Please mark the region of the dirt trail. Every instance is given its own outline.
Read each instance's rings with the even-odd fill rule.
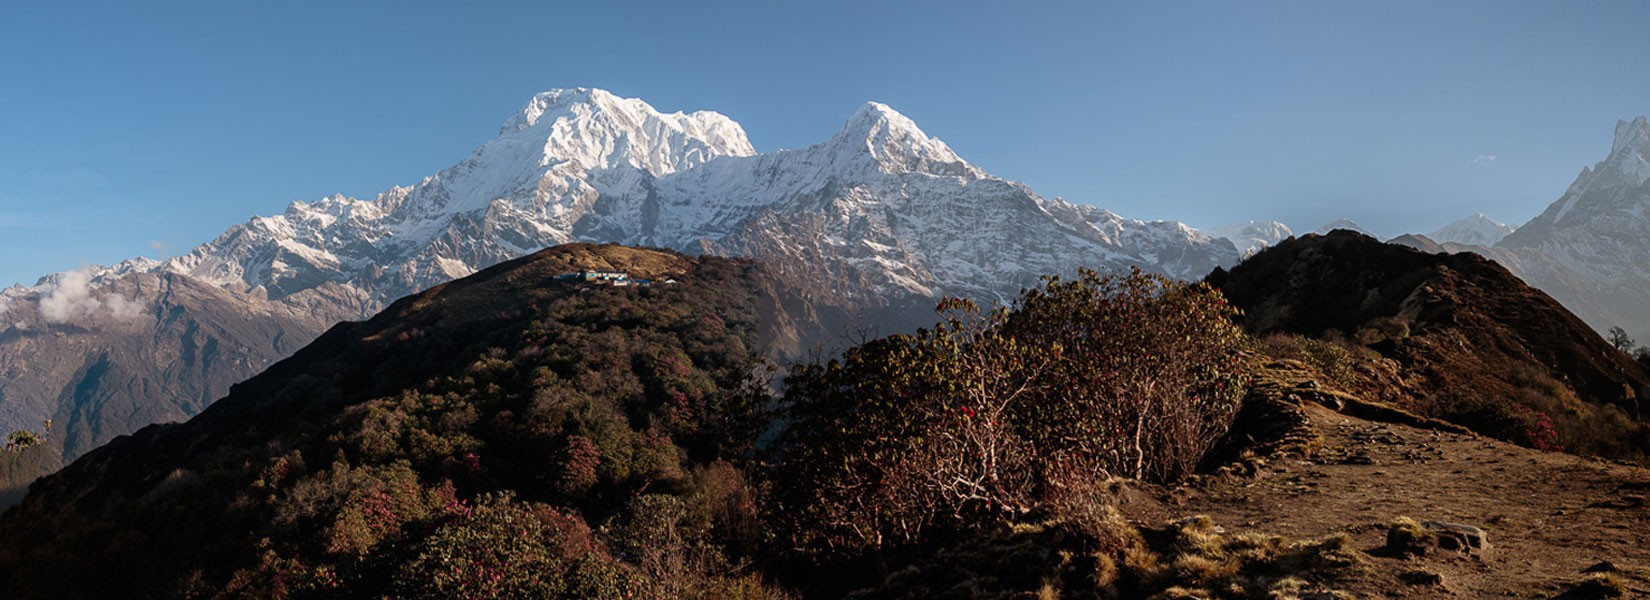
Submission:
[[[1230,531],[1254,531],[1296,538],[1316,538],[1344,531],[1354,536],[1356,548],[1372,553],[1384,545],[1387,526],[1400,516],[1478,526],[1486,531],[1490,547],[1476,556],[1441,550],[1417,558],[1376,557],[1367,572],[1339,586],[1364,597],[1551,597],[1585,577],[1582,570],[1605,560],[1615,564],[1632,597],[1650,597],[1650,471],[1560,454],[1531,450],[1469,434],[1450,433],[1360,419],[1306,401],[1305,414],[1322,441],[1309,458],[1281,457],[1264,462],[1253,477],[1216,479],[1202,485],[1160,492],[1155,500],[1133,502],[1123,508],[1132,519],[1144,522],[1204,513]],[[1403,581],[1428,579],[1416,571],[1442,575],[1442,584],[1413,584]]]

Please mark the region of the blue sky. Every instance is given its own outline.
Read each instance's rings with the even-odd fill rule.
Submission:
[[[1041,193],[1106,207],[1126,216],[1212,225],[1247,219],[1278,219],[1301,231],[1347,216],[1384,235],[1427,230],[1475,212],[1521,224],[1558,197],[1582,167],[1604,158],[1616,120],[1650,112],[1650,77],[1644,77],[1650,4],[1622,2],[867,2],[234,2],[6,3],[0,6],[0,285],[91,263],[176,255],[239,222],[333,193],[368,197],[394,184],[410,184],[463,158],[537,90],[589,85],[648,101],[661,110],[714,109],[742,122],[759,151],[823,142],[864,100],[886,101],[990,173],[1028,183]]]

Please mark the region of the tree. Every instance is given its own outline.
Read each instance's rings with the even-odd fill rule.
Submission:
[[[1634,350],[1636,344],[1628,335],[1626,331],[1620,326],[1613,326],[1608,331],[1607,339],[1615,348],[1623,352],[1630,353]]]

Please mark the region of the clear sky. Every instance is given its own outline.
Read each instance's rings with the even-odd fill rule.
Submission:
[[[713,109],[742,122],[759,151],[823,142],[865,100],[885,101],[992,174],[1026,182],[1042,194],[1105,207],[1132,218],[1177,219],[1200,227],[1250,219],[1278,219],[1303,232],[1343,216],[1385,235],[1428,230],[1477,211],[1519,225],[1558,197],[1580,169],[1605,157],[1616,120],[1650,112],[1649,2],[972,2],[714,2],[420,2],[0,2],[0,286],[91,263],[177,255],[255,214],[278,214],[289,202],[338,193],[367,198],[392,185],[413,183],[464,158],[537,90],[588,85],[646,100],[663,111]]]

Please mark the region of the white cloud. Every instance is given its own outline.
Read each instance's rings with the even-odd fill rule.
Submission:
[[[1493,163],[1497,160],[1497,156],[1492,154],[1480,154],[1472,159],[1468,164],[1486,164]]]
[[[157,252],[163,252],[166,247],[164,243],[160,241],[156,240],[151,240],[148,244],[151,249]]]
[[[99,297],[91,283],[91,275],[85,269],[60,273],[54,281],[46,284],[39,300],[39,311],[48,323],[64,323],[76,318],[88,318],[104,315],[123,320],[135,319],[142,313],[143,305],[138,301],[113,292],[108,292]]]

